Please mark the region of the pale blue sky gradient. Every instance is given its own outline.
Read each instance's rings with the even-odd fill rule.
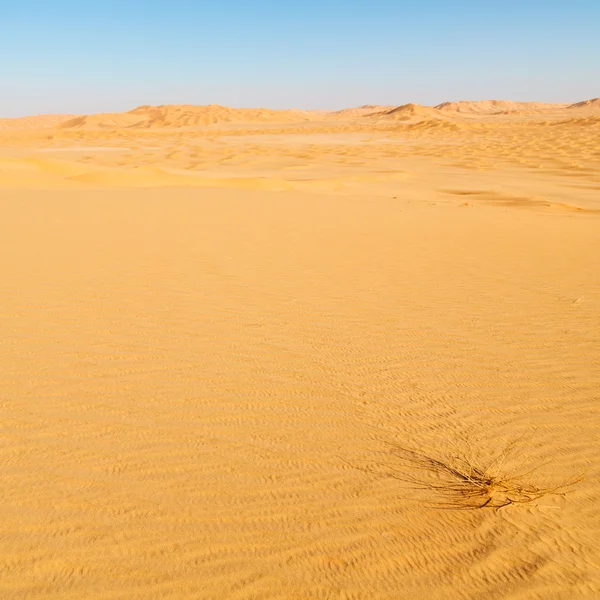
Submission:
[[[600,96],[600,0],[494,1],[431,0],[427,2],[375,0],[368,2],[309,0],[302,2],[271,1],[115,0],[0,0],[0,116],[18,116],[45,112],[76,113],[129,110],[141,104],[188,103],[256,107],[340,108],[365,104],[437,103],[448,100],[473,99],[502,99],[568,102]]]

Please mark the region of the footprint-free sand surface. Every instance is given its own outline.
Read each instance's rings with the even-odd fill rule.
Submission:
[[[333,113],[302,111],[243,111],[221,107],[144,107],[123,115],[43,117],[0,121],[0,597],[42,599],[423,599],[598,600],[600,589],[600,108],[595,101],[579,104],[455,103],[438,107],[366,107]],[[426,465],[401,459],[400,445],[444,462],[465,455],[475,469],[486,466],[519,482],[498,502],[479,508],[459,498],[449,504],[442,477],[426,473]],[[557,489],[525,503],[522,489]],[[516,451],[498,458],[512,441]]]

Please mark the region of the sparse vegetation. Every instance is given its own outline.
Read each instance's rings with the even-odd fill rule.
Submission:
[[[525,473],[516,473],[504,467],[507,462],[517,451],[517,443],[513,442],[492,460],[484,461],[475,457],[469,445],[466,452],[456,451],[439,458],[427,453],[395,444],[391,445],[394,462],[392,469],[386,469],[386,474],[403,482],[409,488],[433,493],[431,504],[440,508],[462,509],[501,508],[511,505],[530,503],[546,495],[563,495],[573,487],[582,477],[574,478],[554,486],[535,485],[531,481],[531,476],[535,469]]]

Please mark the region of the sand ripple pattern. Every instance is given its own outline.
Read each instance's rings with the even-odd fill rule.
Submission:
[[[371,598],[543,599],[598,598],[599,478],[600,298],[596,257],[600,255],[597,219],[508,210],[464,210],[456,206],[331,195],[199,189],[118,191],[2,192],[0,387],[2,503],[0,586],[4,598]],[[541,466],[536,476],[549,482],[580,473],[587,477],[568,497],[546,497],[528,506],[494,511],[454,511],[432,508],[385,473],[362,468],[370,464],[394,465],[386,443],[399,442],[440,451],[466,439],[488,453],[521,433],[528,439],[521,466]]]

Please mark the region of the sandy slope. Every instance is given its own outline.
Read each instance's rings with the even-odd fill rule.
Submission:
[[[53,128],[68,120],[75,118],[74,115],[47,114],[49,115],[39,115],[15,118],[0,118],[0,131],[7,130],[19,130],[42,129]]]
[[[539,102],[519,102],[499,100],[490,100],[486,101],[469,101],[445,102],[435,107],[446,112],[451,112],[481,114],[495,114],[508,111],[512,112],[517,111],[549,111],[566,108],[570,105],[564,104],[555,104]]]
[[[600,98],[595,98],[572,104],[567,108],[572,109],[579,109],[583,108],[588,109],[600,109]]]
[[[145,129],[165,127],[174,128],[206,126],[217,123],[244,122],[265,122],[274,121],[280,123],[309,120],[312,116],[309,111],[257,109],[239,109],[215,105],[203,106],[181,105],[165,105],[163,106],[142,106],[125,113],[114,113],[80,116],[63,122],[58,125],[60,129],[127,128],[131,127]]]
[[[276,598],[594,600],[600,597],[600,448],[598,441],[600,370],[600,118],[589,105],[534,114],[434,116],[411,106],[411,119],[365,118],[363,113],[231,122],[136,127],[101,116],[102,126],[6,129],[0,135],[0,349],[1,497],[0,596],[4,598]],[[527,504],[472,510],[440,507],[440,491],[411,489],[397,477],[424,477],[421,467],[404,463],[390,444],[408,445],[440,458],[458,451],[482,465],[518,437],[518,452],[500,465],[506,474],[533,472],[523,478],[531,485],[548,488],[584,474],[566,495],[551,494]]]

